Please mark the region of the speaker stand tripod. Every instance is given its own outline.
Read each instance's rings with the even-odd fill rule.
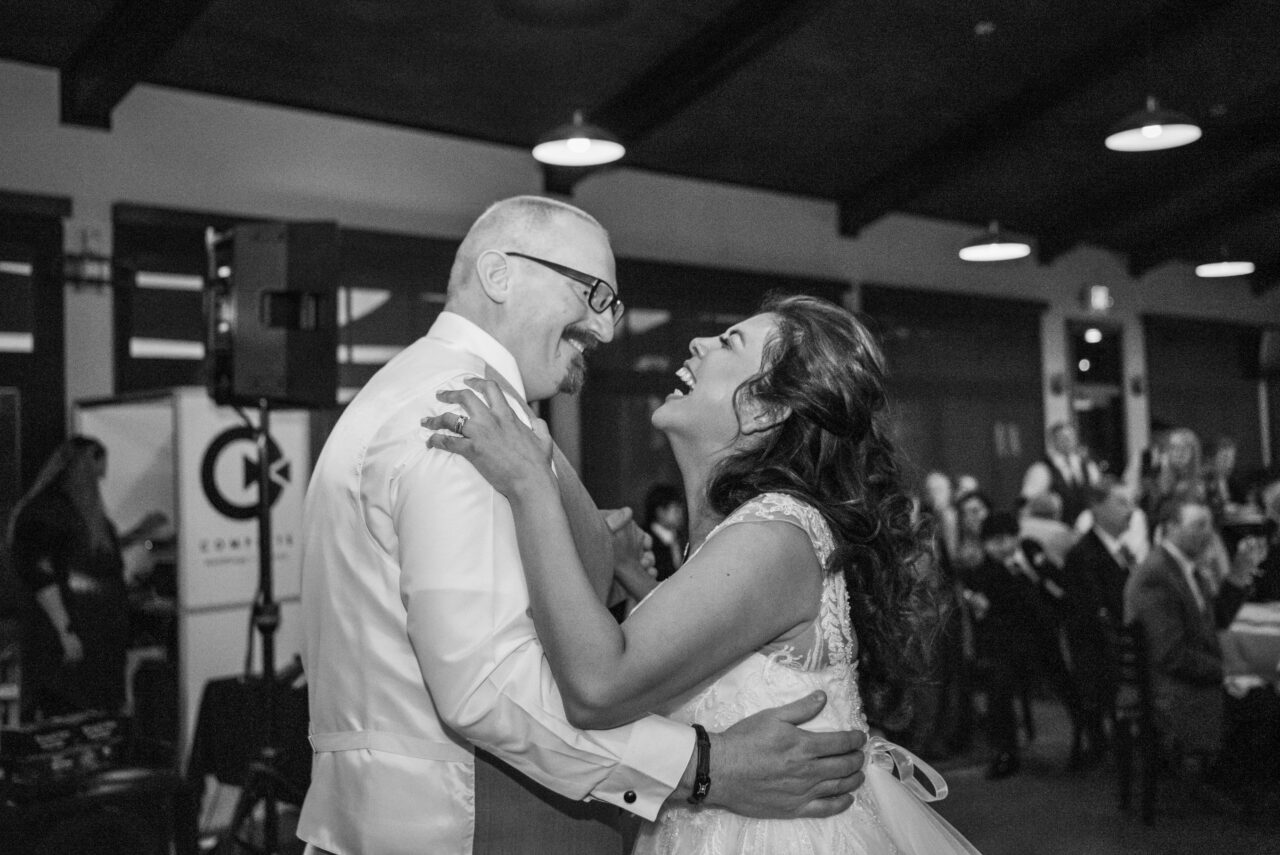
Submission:
[[[249,764],[245,783],[238,799],[227,835],[219,845],[219,852],[237,853],[245,852],[257,855],[276,855],[279,851],[279,798],[282,793],[291,793],[293,788],[279,770],[276,684],[275,653],[275,634],[280,622],[280,608],[274,597],[272,572],[273,544],[271,524],[269,402],[264,398],[258,402],[259,418],[255,434],[258,457],[258,506],[259,584],[252,611],[252,625],[261,637],[262,670],[261,683],[264,695],[261,708],[265,723],[264,738],[257,759]],[[261,807],[262,818],[260,840],[254,840],[254,821]]]

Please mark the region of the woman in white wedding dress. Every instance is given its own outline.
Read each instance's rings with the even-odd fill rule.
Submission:
[[[670,394],[651,420],[667,435],[683,476],[689,514],[690,554],[680,571],[660,585],[620,626],[595,597],[577,558],[550,464],[550,438],[540,420],[527,429],[492,382],[475,380],[472,391],[440,393],[468,414],[464,437],[435,433],[429,443],[464,455],[511,502],[536,625],[571,721],[581,727],[608,729],[653,711],[717,732],[757,711],[822,689],[829,701],[810,729],[868,729],[862,699],[892,695],[924,671],[931,632],[931,588],[915,570],[927,540],[915,521],[884,426],[883,358],[871,335],[850,313],[813,297],[789,297],[768,301],[761,312],[713,338],[696,338],[678,375],[684,387]],[[831,818],[774,820],[746,818],[707,806],[669,803],[640,833],[636,853],[914,853],[924,855],[977,852],[924,802],[946,795],[943,780],[903,749],[874,737],[868,742],[866,780],[848,809]],[[710,782],[715,787],[715,741],[711,741]]]

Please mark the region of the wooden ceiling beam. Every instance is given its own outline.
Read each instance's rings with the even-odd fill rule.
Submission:
[[[741,0],[728,8],[591,113],[589,119],[632,143],[646,136],[692,103],[715,89],[740,69],[773,47],[823,8],[832,0]]]
[[[1235,249],[1229,236],[1238,224],[1278,207],[1276,199],[1280,198],[1280,152],[1271,150],[1253,155],[1240,170],[1228,176],[1209,177],[1200,185],[1167,205],[1135,215],[1122,227],[1097,236],[1099,243],[1117,248],[1125,247],[1129,255],[1130,274],[1137,276],[1170,259],[1193,257],[1204,248],[1226,245]]]
[[[840,234],[850,236],[891,211],[897,210],[933,187],[954,176],[967,173],[987,152],[1000,146],[1062,102],[1075,98],[1108,78],[1121,73],[1147,49],[1149,23],[1151,44],[1156,45],[1178,34],[1212,25],[1211,12],[1230,0],[1172,0],[1161,5],[1153,21],[1138,15],[1130,25],[1055,65],[1060,73],[1046,74],[1031,82],[1018,94],[981,117],[972,117],[938,140],[915,151],[909,159],[885,171],[848,193],[838,204]]]
[[[185,32],[210,4],[212,0],[123,0],[117,2],[84,42],[60,69],[61,123],[106,129],[111,129],[111,111]]]
[[[711,92],[740,69],[774,46],[832,0],[741,0],[729,7],[622,89],[589,113],[590,122],[609,130],[631,146],[670,120],[690,104]],[[593,171],[592,167],[576,168],[544,169],[544,184],[549,191],[569,195],[577,182]]]
[[[1250,289],[1252,294],[1257,297],[1261,297],[1273,289],[1280,287],[1280,261],[1274,261],[1270,264],[1258,267],[1250,278]]]

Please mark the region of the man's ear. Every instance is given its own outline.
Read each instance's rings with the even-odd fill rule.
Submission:
[[[782,424],[791,415],[792,410],[789,406],[783,405],[768,407],[758,401],[744,402],[739,408],[739,427],[742,434],[747,435],[766,432]]]
[[[510,297],[512,292],[511,269],[506,254],[495,250],[487,250],[479,255],[474,263],[479,284],[487,297],[495,303],[505,303]]]

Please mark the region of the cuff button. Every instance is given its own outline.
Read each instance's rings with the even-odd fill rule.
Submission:
[[[632,804],[636,802],[637,796],[634,790],[627,790],[623,796],[623,800],[628,804]]]

